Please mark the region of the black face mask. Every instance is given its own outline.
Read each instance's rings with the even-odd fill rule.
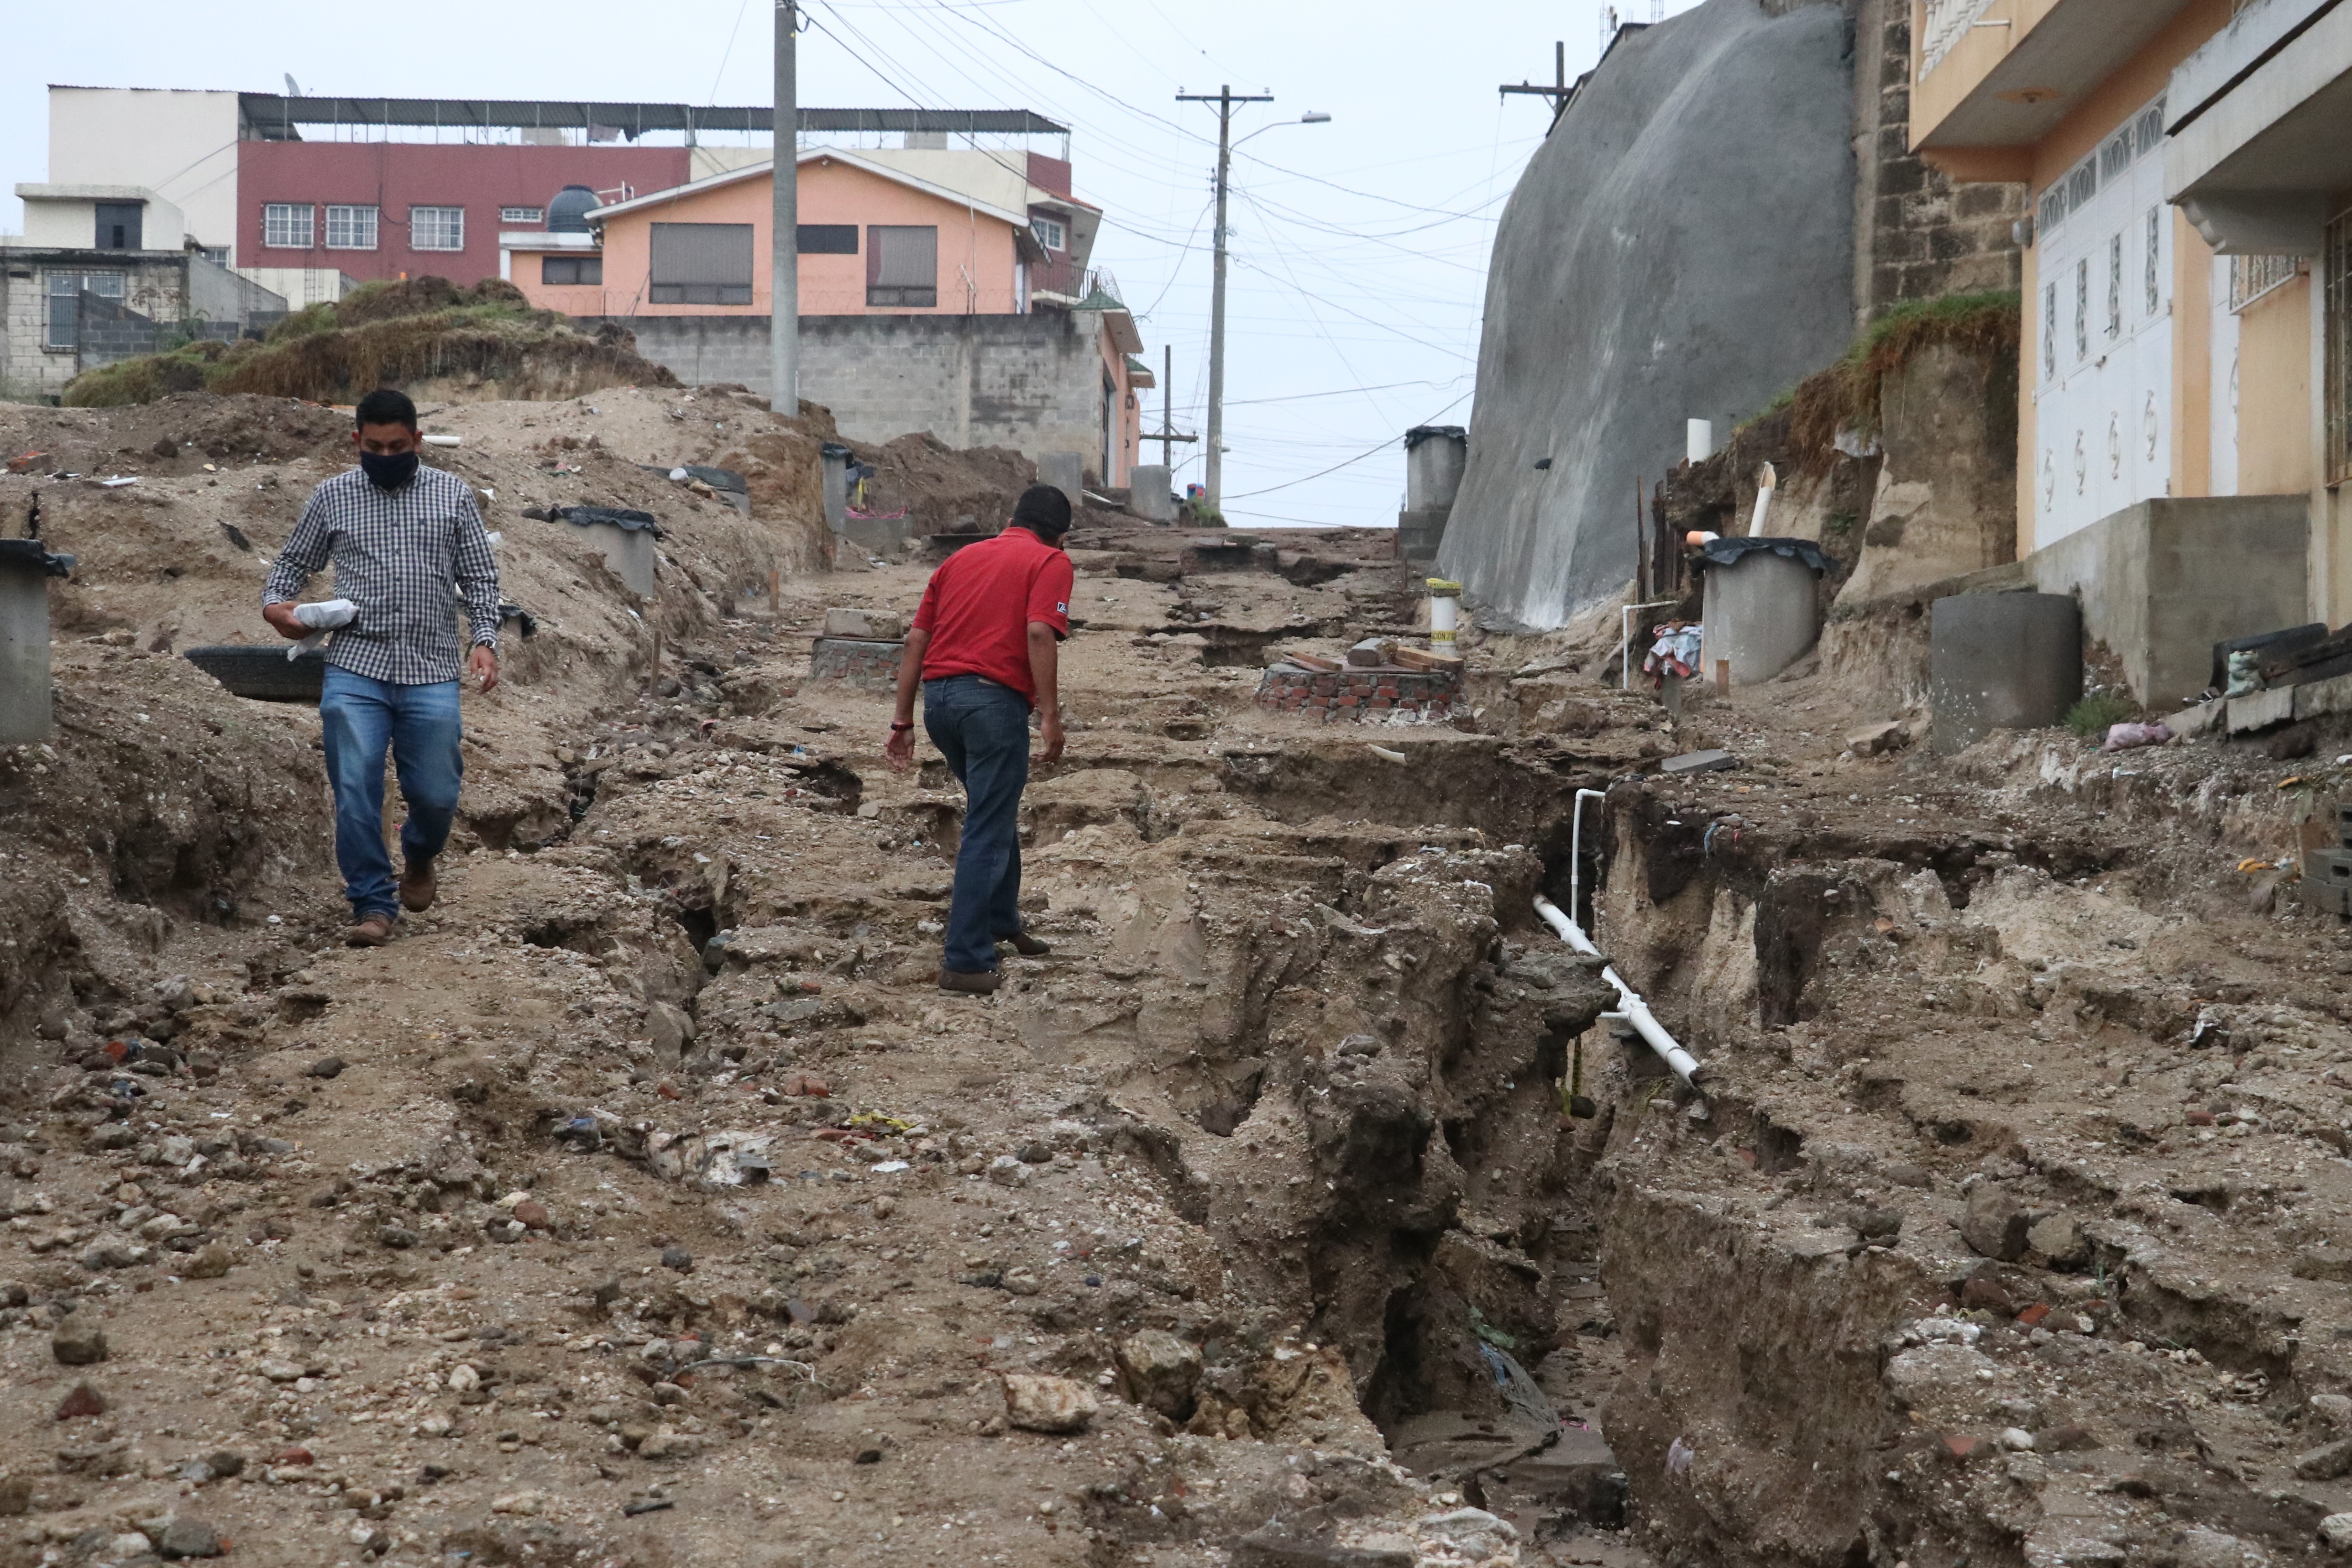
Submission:
[[[416,471],[419,460],[415,452],[389,455],[363,451],[359,454],[361,467],[370,480],[380,489],[395,489],[408,484]]]

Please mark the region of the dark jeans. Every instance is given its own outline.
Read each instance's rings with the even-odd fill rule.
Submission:
[[[963,675],[928,680],[923,685],[925,728],[965,790],[967,799],[942,958],[946,969],[962,973],[996,969],[995,943],[1022,931],[1018,903],[1021,873],[1016,816],[1029,763],[1029,703],[1020,693],[976,676]]]
[[[356,918],[380,913],[397,919],[396,886],[383,837],[383,765],[388,748],[409,813],[400,833],[403,853],[410,862],[429,859],[445,847],[459,796],[462,768],[458,682],[405,685],[380,681],[330,665],[326,670],[320,706],[327,768],[334,794],[337,861]]]

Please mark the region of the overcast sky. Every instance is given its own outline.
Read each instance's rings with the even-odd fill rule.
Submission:
[[[803,106],[1028,108],[1071,126],[1076,193],[1108,209],[1094,257],[1138,314],[1151,365],[1172,345],[1176,426],[1197,431],[1205,407],[1214,111],[1173,96],[1231,86],[1276,97],[1236,116],[1237,135],[1271,126],[1235,158],[1228,331],[1226,511],[1241,522],[1391,523],[1402,494],[1402,432],[1418,423],[1467,423],[1493,222],[1549,119],[1541,99],[1497,97],[1499,82],[1551,79],[1554,39],[1566,41],[1570,79],[1597,58],[1603,6],[1595,0],[1477,0],[1459,9],[1370,0],[813,0],[799,54]],[[553,9],[498,0],[411,0],[389,17],[280,0],[238,0],[233,27],[194,22],[185,4],[116,0],[101,26],[72,6],[24,6],[0,55],[0,172],[7,188],[47,177],[46,83],[282,91],[281,72],[319,94],[769,103],[772,0],[668,0],[659,7],[587,0]],[[0,228],[21,229],[21,205],[0,197]],[[1180,480],[1199,478],[1198,444],[1180,456]],[[1619,0],[1627,19],[1646,19],[1653,0]],[[1331,114],[1329,125],[1280,124],[1311,110]],[[1159,395],[1144,394],[1149,425],[1158,427]]]

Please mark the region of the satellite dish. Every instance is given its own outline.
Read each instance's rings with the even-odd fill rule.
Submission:
[[[289,73],[283,73],[287,94],[290,98],[299,98],[303,95],[295,79]]]

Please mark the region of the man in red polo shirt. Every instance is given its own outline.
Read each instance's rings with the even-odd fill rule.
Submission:
[[[1049,947],[1024,932],[1017,904],[1021,882],[1016,815],[1030,765],[1028,723],[1032,710],[1037,714],[1042,763],[1057,759],[1065,747],[1057,690],[1058,642],[1066,636],[1074,569],[1061,543],[1072,522],[1069,500],[1056,487],[1034,484],[1021,495],[1008,527],[997,537],[961,548],[932,574],[905,644],[897,686],[897,707],[885,757],[901,773],[913,762],[914,704],[920,682],[926,731],[966,790],[967,800],[938,985],[949,991],[985,994],[998,988],[997,943],[1008,942],[1024,955],[1041,956]]]

